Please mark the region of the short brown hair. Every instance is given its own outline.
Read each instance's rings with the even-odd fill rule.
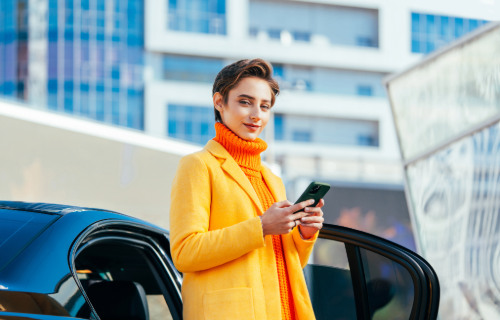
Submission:
[[[224,67],[218,74],[215,79],[213,86],[212,95],[218,92],[222,95],[225,104],[227,103],[229,91],[236,86],[243,79],[249,77],[256,77],[267,81],[271,89],[272,97],[271,102],[271,106],[274,105],[276,96],[279,94],[280,90],[277,81],[272,77],[273,69],[271,64],[262,59],[252,59],[254,60],[244,59],[246,60],[241,60]],[[215,121],[222,123],[222,119],[218,110],[214,106]]]

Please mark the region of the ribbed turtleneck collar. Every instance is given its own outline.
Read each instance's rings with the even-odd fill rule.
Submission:
[[[268,148],[266,142],[259,138],[254,141],[247,141],[240,138],[224,125],[222,123],[216,122],[215,126],[216,136],[213,140],[221,144],[229,153],[239,165],[245,167],[258,171],[261,169],[261,159],[260,154]]]

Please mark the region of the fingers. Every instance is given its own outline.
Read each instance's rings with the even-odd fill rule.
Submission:
[[[288,212],[289,213],[293,213],[297,211],[301,210],[309,205],[310,205],[314,203],[314,200],[310,199],[312,200],[307,200],[291,206],[286,209]]]
[[[304,210],[304,212],[308,213],[308,215],[324,216],[321,208],[319,207],[306,207]]]
[[[308,225],[317,223],[321,224],[324,222],[324,218],[321,216],[306,216],[308,217],[301,218],[300,221],[303,225]]]
[[[273,206],[276,206],[278,208],[286,208],[292,206],[292,203],[291,202],[287,200],[282,200],[284,201],[280,201],[273,204]]]
[[[307,216],[309,215],[309,213],[303,212],[297,212],[299,213],[291,214],[290,213],[289,217],[293,222],[293,220],[297,220]]]
[[[324,199],[320,199],[319,203],[315,206],[318,208],[319,208],[323,207],[325,203]]]

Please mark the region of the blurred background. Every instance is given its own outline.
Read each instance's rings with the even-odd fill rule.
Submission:
[[[443,304],[451,314],[442,319],[499,319],[500,289],[486,285],[499,277],[496,245],[486,248],[480,245],[482,237],[498,239],[500,147],[496,116],[500,111],[500,37],[494,22],[500,19],[500,3],[495,0],[302,0],[0,0],[0,200],[51,202],[112,209],[150,221],[167,228],[171,184],[180,157],[198,150],[215,135],[211,88],[216,74],[226,65],[241,59],[262,58],[271,62],[282,90],[275,105],[273,117],[262,136],[269,146],[262,159],[285,181],[289,200],[295,201],[313,179],[333,185],[326,198],[325,221],[373,233],[421,253],[437,270],[443,285]],[[466,253],[472,242],[489,253],[480,260],[471,262],[479,253]],[[474,296],[488,295],[491,307],[481,305]],[[489,266],[483,274],[477,266]],[[476,277],[480,274],[490,275],[479,281]],[[481,290],[471,283],[482,282]],[[485,223],[483,232],[477,221]]]

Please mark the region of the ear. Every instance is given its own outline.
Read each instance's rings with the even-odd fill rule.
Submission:
[[[213,97],[213,104],[216,109],[220,112],[222,113],[223,111],[223,107],[222,109],[223,103],[223,99],[222,95],[218,92],[216,92]]]

